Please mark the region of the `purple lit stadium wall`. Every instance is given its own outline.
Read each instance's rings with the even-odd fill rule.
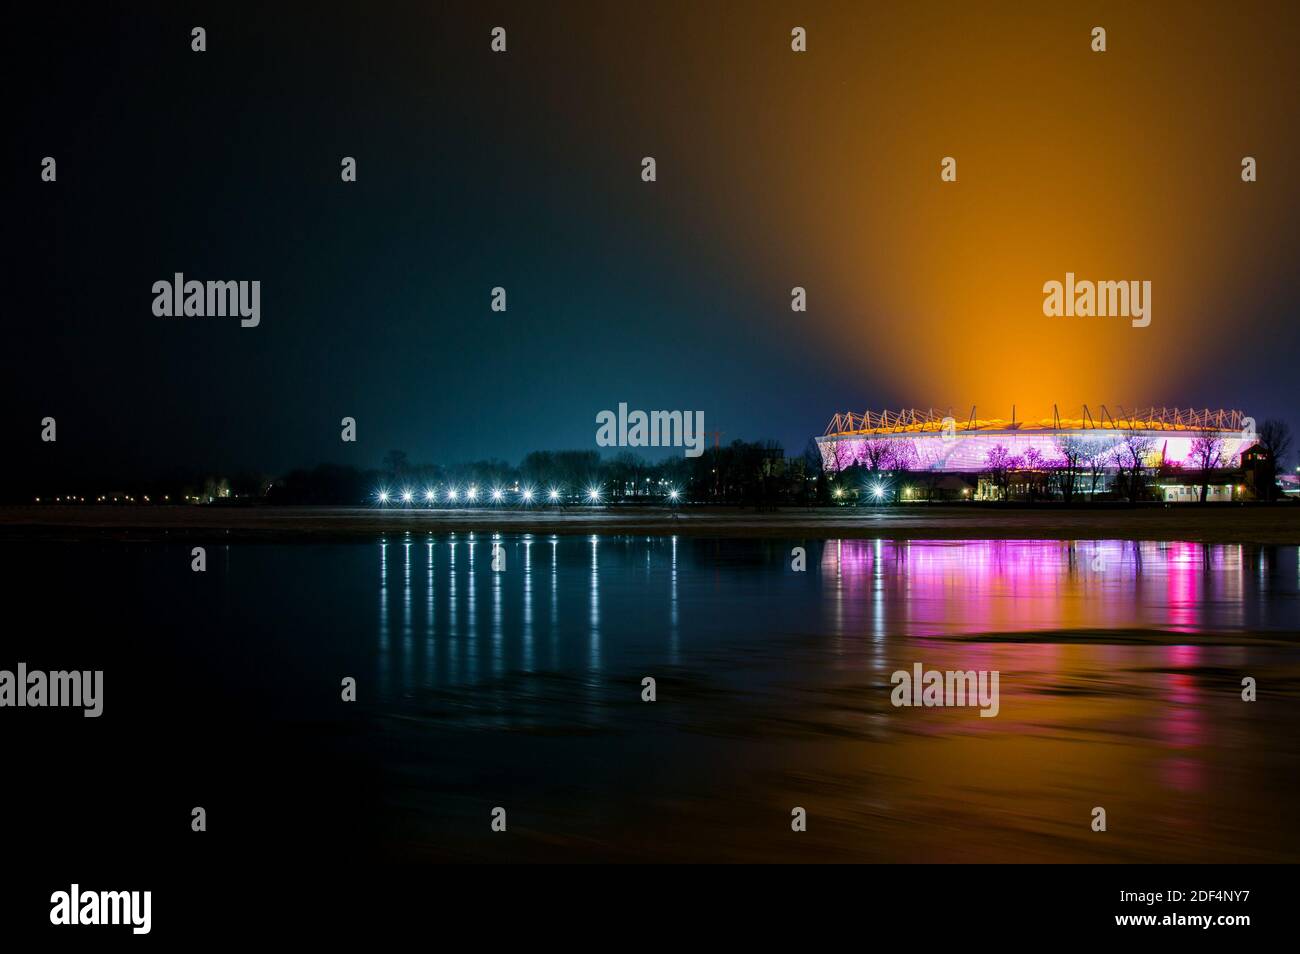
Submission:
[[[1125,432],[1095,429],[1062,431],[1050,430],[1006,430],[947,433],[937,432],[884,434],[828,435],[817,439],[823,464],[828,471],[838,471],[858,464],[877,470],[899,470],[977,473],[996,465],[1013,469],[1059,469],[1065,466],[1063,448],[1074,442],[1084,451],[1086,460],[1100,455],[1106,469],[1119,469],[1119,455],[1129,434]],[[1193,455],[1193,445],[1202,433],[1156,430],[1131,432],[1151,444],[1144,461],[1147,466],[1172,465],[1194,470],[1200,467],[1199,455]],[[1222,441],[1217,464],[1221,467],[1239,467],[1240,454],[1257,441],[1239,431],[1222,431],[1210,435]]]

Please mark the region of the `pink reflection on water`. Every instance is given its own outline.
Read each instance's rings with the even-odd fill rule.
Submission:
[[[1204,765],[1202,760],[1189,752],[1200,748],[1208,743],[1202,695],[1194,673],[1176,671],[1167,674],[1164,694],[1165,704],[1156,730],[1164,750],[1181,753],[1163,759],[1160,766],[1161,777],[1167,785],[1181,791],[1197,791],[1203,786]],[[1196,646],[1180,645],[1166,648],[1165,652],[1175,667],[1194,669],[1199,663],[1202,650]]]
[[[1168,557],[1168,569],[1166,581],[1166,600],[1169,608],[1168,629],[1181,632],[1192,632],[1196,626],[1198,611],[1197,591],[1204,547],[1194,543],[1176,542],[1168,545],[1166,552]]]
[[[1241,546],[1206,546],[1195,543],[1029,540],[921,541],[832,540],[822,549],[821,572],[836,594],[839,629],[844,633],[865,632],[879,638],[887,633],[932,636],[1039,631],[1152,629],[1176,632],[1239,627],[1242,619]]]

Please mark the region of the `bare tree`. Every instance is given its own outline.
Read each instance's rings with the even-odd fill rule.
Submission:
[[[1208,477],[1209,472],[1220,465],[1225,441],[1212,430],[1203,430],[1198,433],[1191,446],[1191,457],[1201,471],[1200,502],[1204,503],[1207,499],[1209,482]]]
[[[1039,478],[1048,468],[1048,462],[1037,447],[1029,446],[1021,456],[1021,465],[1025,471],[1026,485],[1028,493],[1028,498],[1031,503],[1036,499],[1039,486]]]
[[[1086,465],[1089,478],[1089,496],[1094,498],[1108,465],[1114,461],[1117,441],[1114,437],[1089,436],[1083,439],[1082,459]]]
[[[921,459],[914,440],[893,440],[888,462],[888,469],[899,471],[914,471],[921,468]]]
[[[824,463],[820,448],[815,439],[809,438],[803,453],[803,479],[799,497],[809,504],[829,502],[829,492]],[[809,480],[814,483],[814,489],[810,495],[808,485]]]
[[[1256,434],[1259,444],[1269,451],[1278,470],[1282,469],[1283,459],[1290,449],[1292,439],[1289,425],[1284,421],[1277,419],[1266,419],[1261,424]]]
[[[860,460],[869,471],[874,473],[885,469],[892,456],[892,442],[885,439],[872,439],[864,442]]]
[[[1085,441],[1076,435],[1067,434],[1058,440],[1057,446],[1061,456],[1057,474],[1063,501],[1067,504],[1071,503],[1074,495],[1076,475],[1080,472],[1081,463],[1084,459],[1087,449]]]
[[[1002,498],[1006,498],[1010,472],[1013,468],[1016,461],[1004,445],[998,444],[987,453],[984,467],[989,473]]]
[[[1154,452],[1155,444],[1153,439],[1134,430],[1126,431],[1115,448],[1115,460],[1127,485],[1127,494],[1130,502],[1137,502],[1142,490],[1142,479],[1147,459]]]
[[[841,439],[834,442],[834,470],[838,473],[854,465],[857,459],[854,444],[847,440]]]

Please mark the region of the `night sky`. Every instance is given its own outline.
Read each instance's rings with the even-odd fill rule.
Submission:
[[[8,229],[3,410],[11,470],[137,478],[171,467],[272,473],[324,461],[376,466],[391,447],[420,460],[517,459],[531,449],[595,448],[595,414],[605,408],[700,409],[723,440],[775,438],[796,454],[837,410],[930,405],[1024,419],[1098,404],[1238,407],[1257,418],[1297,416],[1296,220],[1300,205],[1300,140],[1296,119],[1300,17],[1294,5],[1104,4],[1065,13],[1027,4],[706,3],[527,3],[104,5],[97,13],[69,4],[11,19],[3,37],[9,99],[5,159]],[[1135,330],[1122,318],[1045,318],[1041,285],[1070,271],[1085,279],[1152,281],[1152,326]],[[262,281],[262,322],[153,316],[151,285],[180,271],[188,278]],[[40,419],[58,419],[58,447],[40,443]],[[341,417],[358,419],[358,444],[339,442]],[[791,27],[808,28],[808,53],[790,52]],[[808,288],[808,313],[790,312],[793,285]],[[340,182],[341,157],[357,157],[358,182]],[[957,158],[958,182],[940,182],[941,157]],[[491,28],[507,28],[508,53],[489,50]],[[1109,51],[1091,52],[1090,29],[1106,26]],[[1260,181],[1242,183],[1239,163],[1256,156]],[[508,312],[489,310],[490,289],[507,288]],[[657,158],[658,182],[641,182],[641,157]],[[191,52],[191,27],[206,27],[208,52]],[[57,182],[40,181],[42,157],[57,158]]]

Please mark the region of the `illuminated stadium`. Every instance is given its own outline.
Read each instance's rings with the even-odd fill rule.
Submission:
[[[1146,468],[1223,469],[1240,466],[1242,452],[1256,443],[1253,419],[1236,410],[1150,408],[1130,413],[1118,408],[1114,414],[1103,405],[1095,415],[1085,404],[1079,417],[1065,418],[1054,411],[1052,418],[1022,420],[992,419],[978,418],[974,407],[964,419],[931,409],[836,414],[817,443],[825,469],[834,472],[857,466],[874,471],[933,471],[976,475],[993,469],[1046,471],[1085,468],[1117,472],[1135,451]]]

